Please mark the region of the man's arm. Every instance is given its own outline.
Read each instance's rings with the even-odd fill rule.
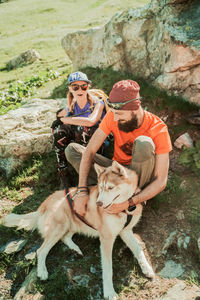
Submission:
[[[103,143],[107,136],[100,128],[98,128],[93,135],[88,144],[84,152],[83,153],[80,165],[79,172],[79,182],[78,186],[81,187],[86,187],[87,185],[88,177],[93,160],[94,157],[96,153]],[[88,200],[88,196],[84,193],[81,193],[76,196],[74,203],[74,207],[75,211],[81,215],[85,214],[86,205]]]
[[[169,163],[169,155],[168,153],[166,154],[162,154],[156,155],[155,165],[154,174],[154,178],[156,178],[139,193],[136,195],[132,197],[133,203],[134,204],[138,204],[148,200],[160,193],[166,186],[168,177]],[[110,213],[118,213],[128,208],[129,204],[128,200],[123,202],[123,203],[118,204],[114,204],[107,209],[106,211]]]

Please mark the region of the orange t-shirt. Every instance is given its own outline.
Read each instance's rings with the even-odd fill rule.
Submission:
[[[113,160],[115,160],[122,164],[127,165],[131,164],[133,145],[134,142],[137,137],[142,135],[150,137],[153,141],[155,145],[155,154],[164,154],[169,152],[172,150],[172,146],[170,138],[168,131],[167,126],[160,118],[153,114],[147,111],[144,111],[144,119],[143,123],[140,128],[136,129],[131,132],[127,133],[119,130],[118,125],[118,121],[114,121],[114,112],[108,111],[106,115],[102,121],[99,126],[107,136],[112,132],[114,136],[114,153]]]

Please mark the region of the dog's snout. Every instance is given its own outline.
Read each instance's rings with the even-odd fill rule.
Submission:
[[[97,206],[99,206],[99,207],[103,206],[103,202],[99,201],[96,202]]]

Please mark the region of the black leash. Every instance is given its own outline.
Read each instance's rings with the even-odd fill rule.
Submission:
[[[64,190],[65,196],[67,200],[71,210],[73,214],[74,214],[84,223],[93,229],[96,230],[91,224],[87,222],[87,221],[84,217],[80,215],[76,212],[74,211],[73,206],[73,197],[75,197],[76,196],[78,192],[76,192],[73,196],[72,198],[68,188],[66,187]],[[127,218],[126,222],[124,226],[124,229],[127,225],[128,226],[132,219],[133,215],[131,215],[127,214]],[[130,212],[134,211],[136,209],[136,205],[133,205],[129,207],[128,210]],[[125,210],[124,213],[126,213]]]
[[[78,192],[76,192],[73,196],[72,198],[68,188],[65,188],[64,190],[65,196],[71,209],[72,213],[76,215],[81,221],[93,229],[96,230],[91,224],[87,222],[87,221],[84,217],[80,215],[76,212],[74,211],[73,206],[73,197],[75,197],[76,196]]]

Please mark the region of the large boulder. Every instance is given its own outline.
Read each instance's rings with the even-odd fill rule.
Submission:
[[[18,109],[9,111],[7,114],[0,116],[0,171],[8,177],[15,171],[17,167],[21,165],[24,160],[34,154],[42,154],[52,151],[53,139],[50,126],[55,119],[55,113],[60,107],[63,101],[51,99],[45,100],[37,99],[33,99]]]
[[[22,66],[28,64],[34,63],[35,61],[40,59],[40,56],[38,52],[34,49],[30,49],[13,58],[9,61],[7,62],[6,67],[8,70],[16,68],[20,66]]]
[[[79,31],[67,34],[61,41],[63,47],[69,57],[72,61],[75,70],[89,66],[96,67],[111,67],[115,70],[124,71],[150,79],[156,85],[167,90],[171,93],[183,96],[190,101],[200,105],[200,33],[199,29],[200,17],[200,9],[199,0],[152,0],[150,4],[138,9],[131,9],[117,14],[105,25],[101,27],[83,31]]]

